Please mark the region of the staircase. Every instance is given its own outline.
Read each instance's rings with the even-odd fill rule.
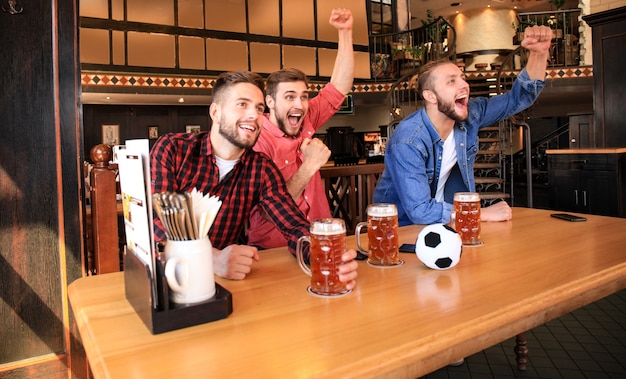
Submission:
[[[510,199],[510,194],[505,192],[506,174],[504,167],[505,158],[503,134],[499,125],[482,128],[479,132],[479,150],[476,157],[474,168],[474,177],[476,190],[480,195],[483,206],[487,206],[501,199]]]
[[[487,206],[503,199],[510,199],[512,192],[506,192],[507,177],[505,168],[506,164],[506,121],[484,128],[479,131],[479,150],[476,157],[474,168],[474,177],[476,190],[480,195],[483,206]],[[498,71],[478,71],[466,73],[466,80],[470,86],[470,97],[482,97],[493,96],[510,90],[513,80],[503,80]]]

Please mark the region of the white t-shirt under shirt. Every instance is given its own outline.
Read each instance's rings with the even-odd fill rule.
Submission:
[[[216,165],[218,166],[219,172],[219,181],[221,182],[222,179],[232,170],[234,166],[239,160],[240,159],[230,160],[226,160],[221,158],[217,156],[215,156],[216,160]]]
[[[453,129],[444,142],[442,155],[440,163],[440,175],[438,181],[435,197],[436,202],[444,202],[444,191],[445,185],[452,169],[457,162],[456,150],[454,136],[454,131]]]

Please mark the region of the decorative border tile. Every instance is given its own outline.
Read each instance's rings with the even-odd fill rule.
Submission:
[[[212,89],[215,82],[215,78],[200,78],[180,77],[149,75],[142,75],[119,73],[103,73],[87,72],[83,71],[81,74],[81,82],[83,86],[94,86],[101,87],[106,86],[129,87],[160,88],[199,89]]]
[[[81,75],[81,82],[83,87],[117,87],[163,89],[194,89],[211,90],[217,78],[209,77],[160,76],[158,75],[83,71]],[[575,66],[564,68],[555,68],[547,70],[547,77],[551,79],[574,78],[582,78],[593,77],[593,66]],[[384,93],[392,90],[393,82],[361,82],[355,81],[353,88],[353,93]],[[472,71],[464,73],[469,79],[490,78],[496,78],[496,71]],[[312,92],[318,92],[324,87],[326,83],[310,83],[309,87]],[[395,88],[405,90],[411,87],[409,82],[402,82]],[[505,77],[515,77],[520,71],[504,71]]]

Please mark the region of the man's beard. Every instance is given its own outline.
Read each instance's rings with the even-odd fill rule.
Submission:
[[[275,113],[277,125],[280,130],[286,135],[293,137],[295,137],[299,134],[301,130],[302,124],[298,127],[296,134],[294,135],[289,132],[291,128],[289,130],[287,127],[284,120],[288,120],[286,122],[289,122],[289,118],[287,113],[282,114],[279,114],[278,110],[275,109]],[[300,119],[304,119],[304,112],[303,110],[303,115]]]
[[[461,122],[466,120],[468,116],[463,117],[457,114],[455,108],[455,102],[446,102],[435,92],[436,97],[439,111],[444,114],[451,119],[457,122]]]
[[[276,120],[278,125],[277,125],[278,127],[284,134],[289,135],[290,135],[287,130],[284,120],[281,118],[277,118],[277,120]]]
[[[252,142],[248,140],[241,137],[238,133],[238,128],[236,122],[232,123],[228,122],[225,117],[221,117],[220,121],[219,132],[225,139],[235,146],[243,149],[247,149],[252,148],[258,139],[259,133],[255,137]]]

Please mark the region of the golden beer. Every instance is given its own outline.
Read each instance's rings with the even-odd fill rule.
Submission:
[[[310,229],[310,236],[304,236],[299,239],[296,250],[298,261],[303,271],[311,276],[311,280],[309,291],[315,294],[325,296],[335,296],[345,294],[349,292],[346,287],[347,283],[341,282],[339,278],[339,267],[342,263],[342,256],[346,249],[346,231],[344,221],[340,219],[328,218],[312,221]],[[303,256],[302,245],[304,241],[310,242],[309,257],[310,255],[310,267],[305,264]]]
[[[398,227],[397,207],[393,204],[380,203],[376,204],[372,204],[367,207],[368,221],[357,224],[355,232],[358,246],[362,253],[368,256],[368,263],[377,266],[395,266],[403,263],[399,256]],[[368,242],[368,250],[363,249],[360,242],[360,233],[363,226],[367,226]]]
[[[454,221],[454,227],[461,237],[463,245],[478,245],[483,243],[479,240],[480,236],[480,198],[477,193],[469,192],[461,192],[459,193],[455,193],[454,198],[452,217]]]

